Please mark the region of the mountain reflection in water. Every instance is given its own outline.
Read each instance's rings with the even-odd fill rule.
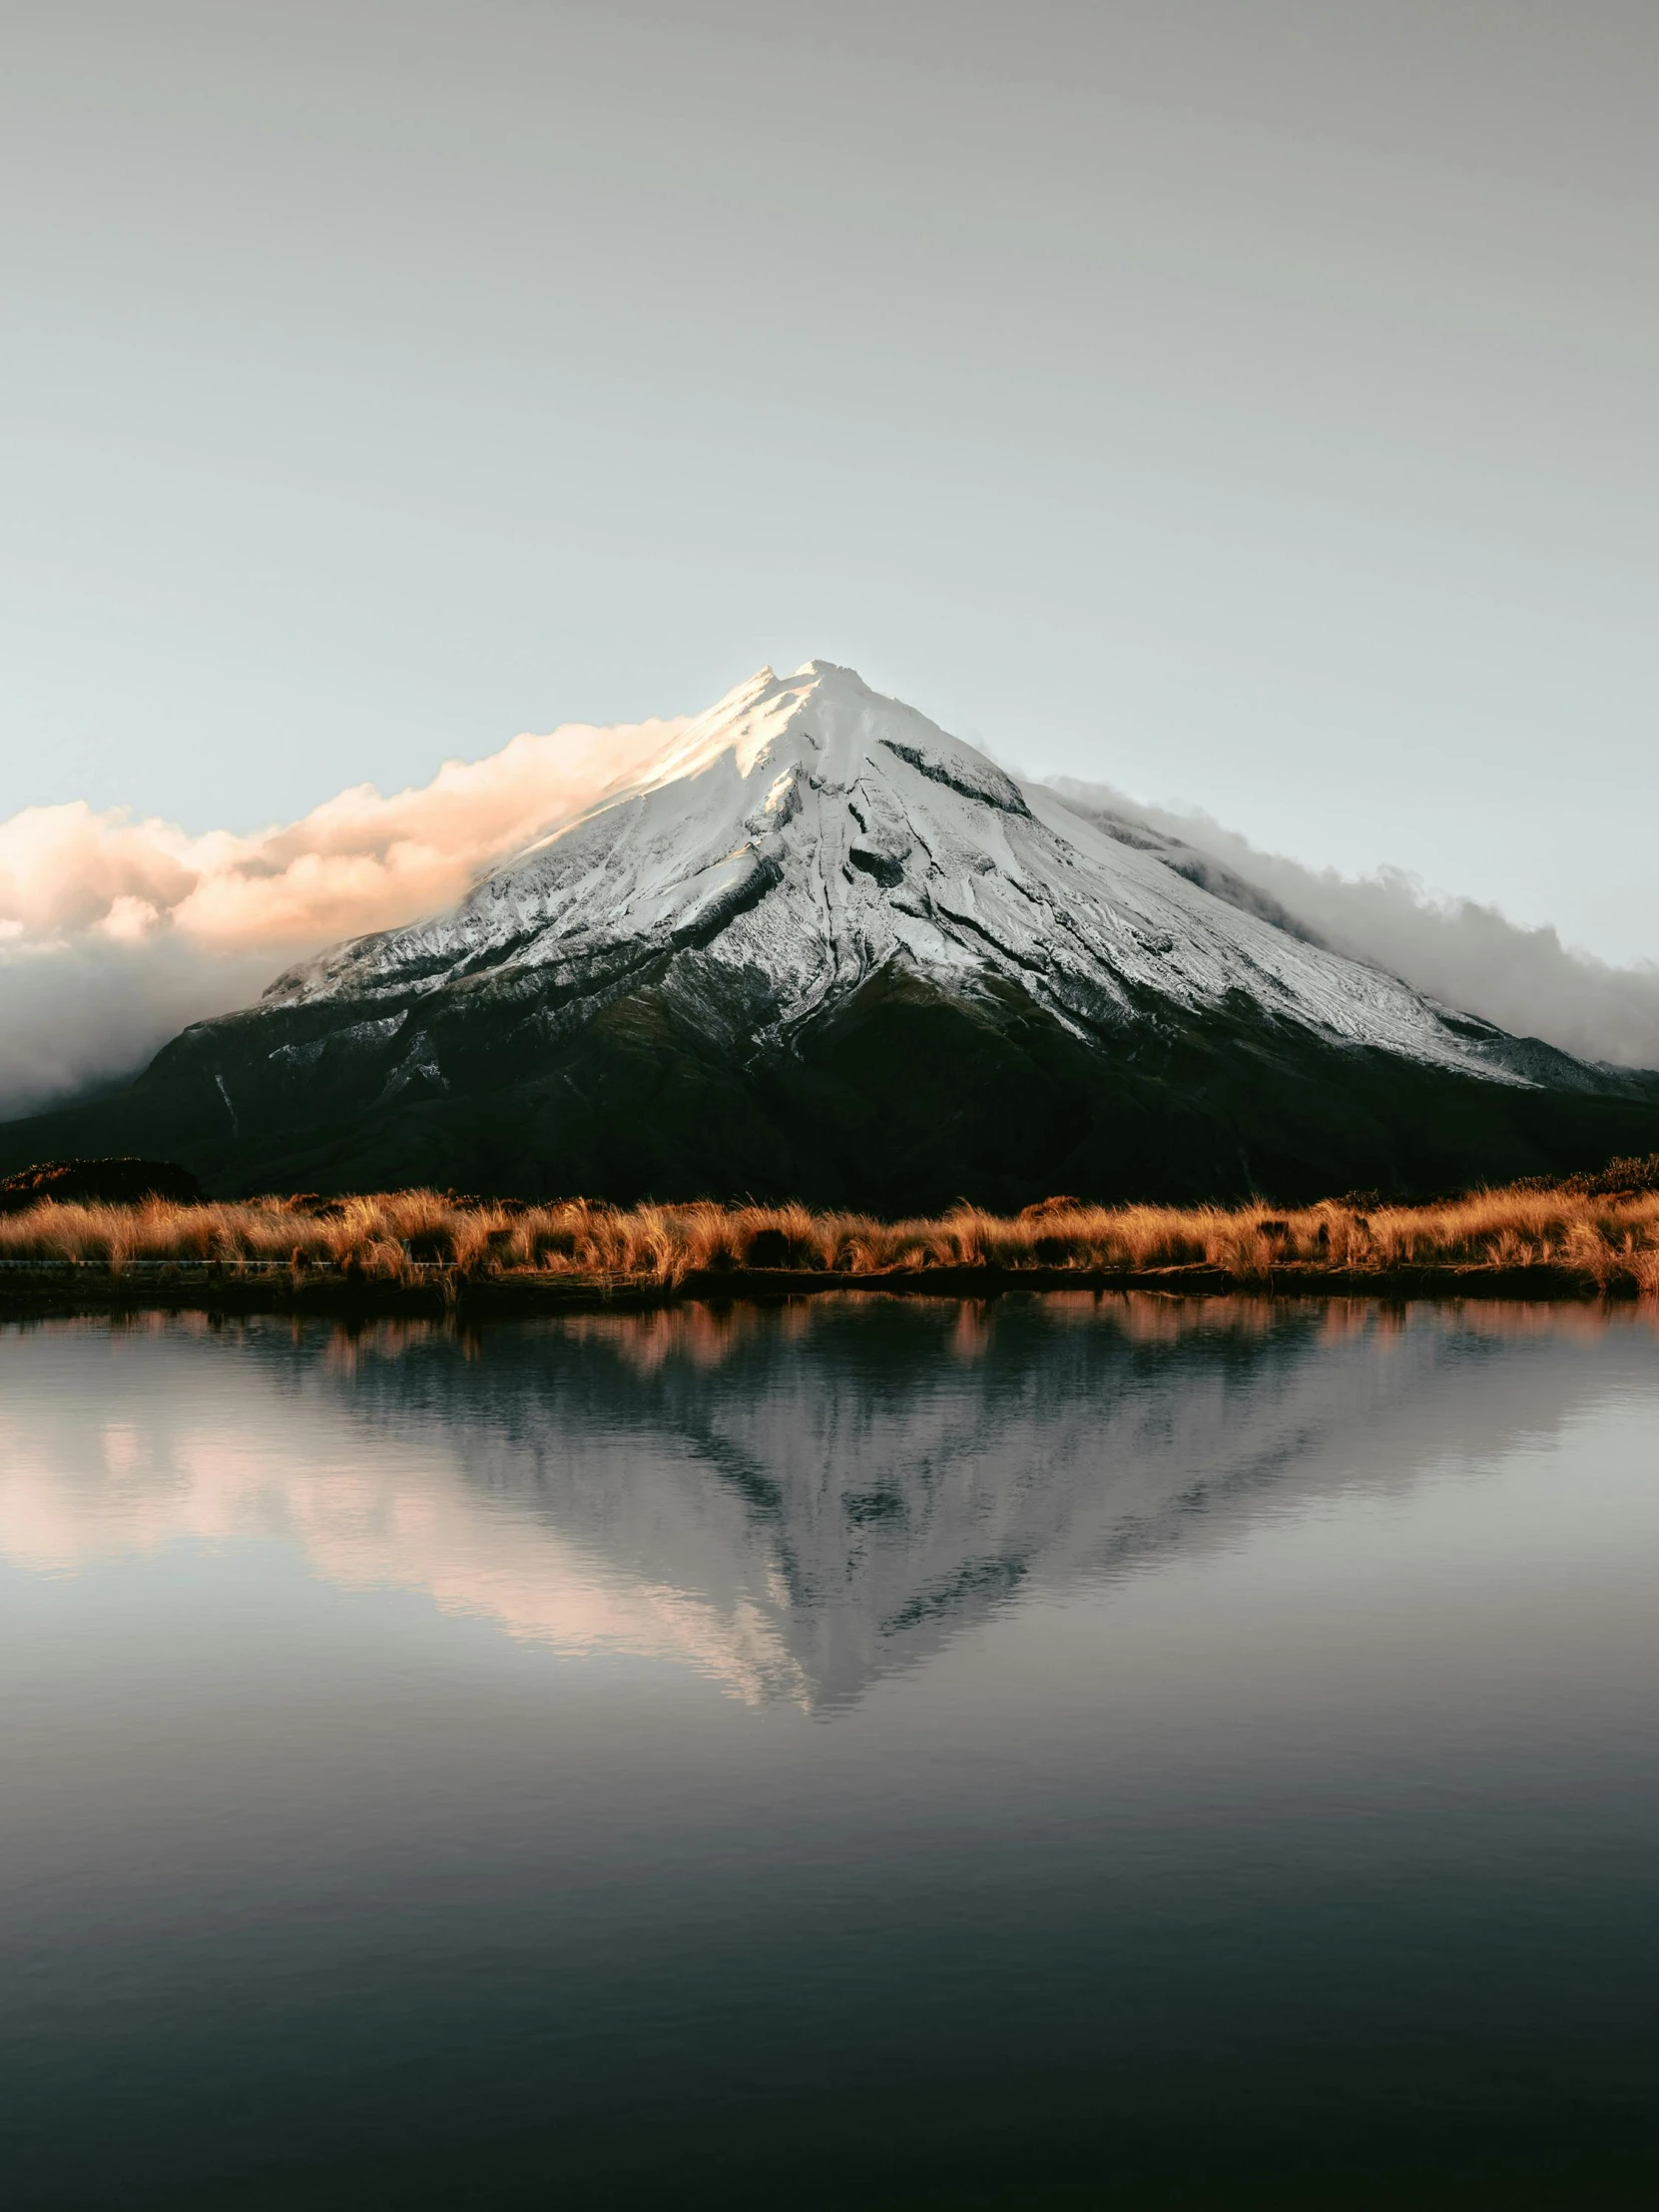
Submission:
[[[751,1702],[782,1698],[832,1715],[883,1673],[920,1663],[951,1636],[1035,1587],[1051,1591],[1139,1571],[1176,1552],[1234,1541],[1247,1523],[1350,1486],[1404,1485],[1447,1458],[1476,1462],[1557,1427],[1604,1379],[1579,1355],[1613,1336],[1651,1373],[1652,1325],[1643,1315],[1525,1307],[1442,1309],[1058,1295],[978,1304],[844,1299],[504,1325],[472,1337],[431,1324],[384,1323],[354,1331],[264,1321],[218,1328],[195,1318],[48,1325],[31,1350],[62,1369],[62,1386],[0,1409],[0,1552],[16,1566],[59,1574],[119,1552],[264,1536],[299,1546],[317,1574],[344,1588],[403,1587],[569,1654],[609,1650],[688,1662]]]

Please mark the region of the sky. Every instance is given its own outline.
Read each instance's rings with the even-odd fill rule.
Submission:
[[[1142,0],[1053,3],[415,0],[0,0],[0,818],[72,801],[246,838],[365,782],[393,795],[527,732],[695,712],[761,665],[835,659],[1021,770],[1101,781],[1150,805],[1201,808],[1262,848],[1356,876],[1393,867],[1619,964],[1659,957],[1659,660],[1651,649],[1659,568],[1658,13],[1648,0]]]

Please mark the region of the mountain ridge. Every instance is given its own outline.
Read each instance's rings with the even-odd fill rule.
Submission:
[[[536,1197],[570,1189],[620,1199],[760,1195],[907,1210],[966,1196],[1007,1205],[1061,1186],[1101,1197],[1297,1195],[1363,1182],[1407,1191],[1496,1175],[1589,1165],[1659,1134],[1659,1078],[1614,1075],[1440,1005],[1381,970],[1334,952],[1078,812],[832,663],[810,662],[787,677],[762,669],[615,781],[593,805],[493,869],[446,912],[334,947],[280,975],[255,1007],[186,1030],[121,1097],[0,1129],[0,1168],[22,1148],[169,1150],[216,1188],[458,1183]]]
[[[570,822],[492,870],[451,912],[337,947],[278,976],[264,995],[271,1005],[377,992],[489,966],[558,966],[617,939],[669,940],[716,934],[773,890],[784,885],[790,843],[807,842],[833,905],[835,862],[849,869],[839,912],[826,913],[829,955],[857,957],[864,973],[898,950],[917,966],[1010,966],[1048,989],[1063,1020],[1096,1018],[1063,994],[1081,964],[1109,1006],[1139,984],[1196,1006],[1254,984],[1268,1005],[1350,1042],[1403,1049],[1440,1063],[1507,1074],[1500,1045],[1482,1057],[1483,1024],[1444,1025],[1439,1007],[1394,978],[1303,939],[1309,955],[1285,957],[1283,924],[1243,930],[1211,909],[1207,883],[1171,884],[1163,854],[1148,852],[1152,867],[1128,860],[1120,839],[1105,848],[1117,870],[1080,964],[1072,914],[1053,900],[1042,938],[997,890],[1036,902],[1045,856],[1076,878],[1071,848],[1088,843],[1091,825],[1040,786],[1021,786],[984,755],[830,663],[811,662],[785,679],[764,668]],[[813,950],[806,916],[772,910],[765,925],[782,966]],[[809,1005],[833,992],[839,969],[801,991]],[[658,810],[668,821],[618,822],[629,806]],[[1010,850],[1005,825],[1031,826],[1025,851]],[[790,834],[815,801],[820,815],[805,839]],[[738,794],[708,788],[730,766]],[[905,783],[932,787],[919,809]],[[921,841],[926,865],[908,867]],[[1046,830],[1050,853],[1031,853]]]

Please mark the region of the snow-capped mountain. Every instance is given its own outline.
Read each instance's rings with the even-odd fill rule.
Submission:
[[[272,1005],[386,998],[411,1001],[397,1024],[409,1047],[403,1081],[421,1076],[420,999],[483,973],[524,977],[581,1000],[651,960],[687,952],[685,989],[745,1006],[753,1045],[780,1042],[887,967],[969,996],[992,976],[1020,985],[1080,1039],[1123,1028],[1159,998],[1195,1015],[1243,997],[1264,1015],[1347,1045],[1363,1045],[1512,1081],[1499,1033],[1456,1022],[1394,978],[1307,943],[1195,885],[1155,857],[1100,832],[1040,785],[1020,785],[981,753],[832,663],[813,662],[785,678],[765,668],[696,720],[655,759],[581,816],[492,873],[451,913],[340,948],[281,977],[266,996]]]
[[[817,661],[782,679],[765,669],[672,737],[583,812],[492,872],[448,913],[339,947],[281,977],[256,1008],[188,1029],[122,1099],[14,1126],[0,1137],[0,1157],[126,1149],[181,1158],[217,1187],[357,1188],[418,1181],[536,1195],[576,1191],[622,1199],[751,1194],[906,1210],[966,1196],[1006,1206],[1058,1189],[1103,1197],[1302,1196],[1364,1184],[1406,1190],[1592,1161],[1659,1140],[1652,1087],[1510,1037],[1283,927],[1242,888],[1070,808],[843,669]]]

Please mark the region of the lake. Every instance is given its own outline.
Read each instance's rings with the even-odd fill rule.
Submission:
[[[1644,2202],[1659,2177],[1659,1338],[1652,1312],[1026,1296],[989,1305],[854,1298],[488,1326],[56,1322],[0,1332],[0,2188],[9,2207],[971,2204]]]

